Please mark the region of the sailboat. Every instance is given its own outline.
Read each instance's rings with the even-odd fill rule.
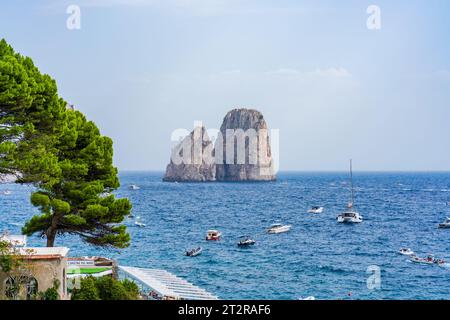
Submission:
[[[360,223],[363,221],[363,217],[353,208],[354,204],[354,192],[353,181],[352,164],[352,160],[350,160],[350,171],[351,193],[351,203],[350,201],[347,207],[347,210],[337,216],[337,219],[338,223]]]

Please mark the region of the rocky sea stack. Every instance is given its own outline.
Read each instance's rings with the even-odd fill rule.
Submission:
[[[197,182],[214,181],[216,169],[213,156],[213,145],[206,131],[205,127],[197,127],[177,145],[175,147],[172,151],[171,161],[167,166],[163,181],[172,182]]]
[[[173,149],[170,163],[168,164],[163,181],[178,182],[234,181],[272,181],[277,179],[274,173],[272,157],[267,125],[262,114],[258,110],[246,109],[235,109],[227,113],[224,119],[214,145],[214,147],[204,127],[197,127]]]
[[[16,182],[17,178],[20,175],[18,174],[14,175],[12,174],[0,174],[0,184],[6,183],[5,184],[9,183],[13,183]]]
[[[216,156],[216,179],[222,181],[268,181],[277,180],[273,172],[273,167],[267,125],[262,114],[259,111],[250,109],[235,109],[227,113],[224,119],[220,129],[223,139],[222,145],[216,142],[216,154],[221,147],[223,156],[222,159]],[[244,158],[240,159],[239,148],[244,148],[245,152],[241,152]]]

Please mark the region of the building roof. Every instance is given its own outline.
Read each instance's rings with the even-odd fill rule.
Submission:
[[[28,259],[56,259],[66,257],[70,249],[66,247],[24,247],[22,248],[17,248],[17,253],[22,256]]]
[[[218,297],[213,295],[210,293],[164,270],[156,269],[137,268],[135,267],[119,266],[119,269],[138,282],[150,288],[163,296],[189,300],[218,300]]]

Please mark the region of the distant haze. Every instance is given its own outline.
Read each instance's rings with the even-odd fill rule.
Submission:
[[[6,39],[17,51],[32,58],[41,70],[56,79],[61,96],[98,124],[104,134],[113,138],[115,147],[115,164],[122,170],[163,170],[170,159],[171,133],[178,128],[192,129],[195,121],[202,121],[208,129],[218,129],[227,111],[237,107],[253,108],[262,112],[270,129],[280,129],[280,170],[347,170],[349,158],[354,158],[354,170],[450,170],[450,44],[448,32],[450,28],[450,1],[375,1],[381,10],[381,30],[368,30],[366,9],[372,2],[356,0],[348,1],[184,0],[53,0],[33,1],[17,0],[0,3],[0,37]],[[81,7],[81,30],[68,30],[66,7],[75,3]]]

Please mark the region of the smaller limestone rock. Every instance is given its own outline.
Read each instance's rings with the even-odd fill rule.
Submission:
[[[16,182],[17,178],[17,176],[12,174],[3,174],[5,175],[0,175],[0,183],[3,184],[13,183]]]
[[[172,150],[172,154],[170,162],[167,166],[163,181],[170,182],[198,182],[215,181],[215,176],[216,170],[213,153],[214,146],[208,135],[205,126],[197,127],[187,136]]]

